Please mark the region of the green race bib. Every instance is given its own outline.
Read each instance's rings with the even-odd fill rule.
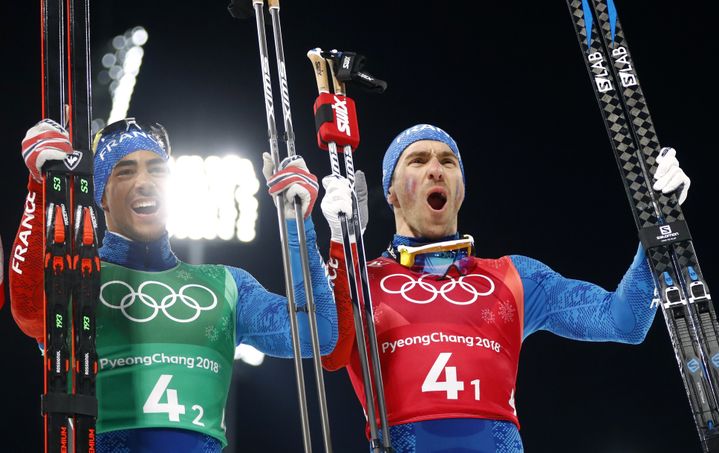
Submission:
[[[224,266],[216,265],[195,266],[181,263],[175,268],[161,272],[143,272],[102,262],[100,299],[97,308],[97,350],[99,358],[97,389],[99,403],[98,432],[140,428],[160,427],[193,430],[215,437],[225,445],[224,409],[231,378],[235,339],[235,309],[237,289],[233,279]]]

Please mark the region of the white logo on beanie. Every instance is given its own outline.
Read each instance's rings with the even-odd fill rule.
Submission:
[[[447,135],[449,138],[449,136],[446,132],[439,128],[428,124],[423,124],[421,125],[417,125],[404,131],[404,132],[397,137],[397,143],[400,143],[402,139],[408,135],[416,133],[427,129]]]
[[[98,155],[101,160],[105,161],[105,155],[110,152],[121,144],[125,141],[139,137],[145,138],[154,142],[154,141],[146,132],[136,129],[135,130],[124,132],[118,137],[110,140],[104,145],[102,149]]]

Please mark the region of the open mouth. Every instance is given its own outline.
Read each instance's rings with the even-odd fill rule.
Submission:
[[[144,200],[142,201],[138,201],[132,204],[131,209],[136,213],[142,215],[151,215],[157,213],[159,208],[158,204],[156,200]]]
[[[447,201],[447,198],[445,194],[441,192],[433,192],[427,197],[427,201],[431,208],[438,211],[443,209]]]

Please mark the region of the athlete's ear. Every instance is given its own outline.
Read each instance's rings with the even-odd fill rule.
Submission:
[[[106,197],[106,191],[104,191],[102,196],[101,199],[101,207],[103,210],[104,211],[108,211],[108,209]]]
[[[387,200],[389,204],[390,204],[394,207],[399,207],[399,202],[396,195],[394,194],[392,185],[388,190]]]

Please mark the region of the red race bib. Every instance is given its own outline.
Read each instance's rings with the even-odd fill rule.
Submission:
[[[523,329],[523,292],[520,278],[510,259],[506,257],[496,260],[474,258],[462,275],[454,270],[445,277],[414,273],[390,259],[380,258],[368,264],[368,268],[389,423],[393,425],[439,418],[479,418],[507,420],[519,425],[514,407],[514,393]],[[348,370],[359,400],[365,403],[357,352],[355,350]]]

